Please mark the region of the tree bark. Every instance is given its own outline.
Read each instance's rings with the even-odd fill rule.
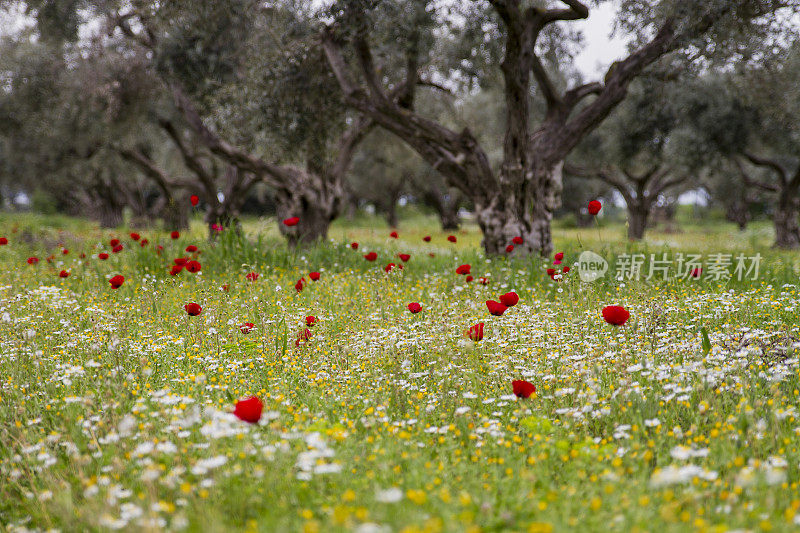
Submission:
[[[638,205],[635,203],[627,205],[628,217],[628,232],[627,230],[628,239],[632,241],[641,241],[644,237],[650,210],[647,206]]]
[[[798,224],[798,216],[800,212],[795,192],[784,188],[780,193],[773,218],[776,237],[775,247],[783,249],[795,249],[800,247],[800,227]]]

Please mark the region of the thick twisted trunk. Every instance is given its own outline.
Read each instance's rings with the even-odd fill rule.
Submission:
[[[332,221],[337,217],[343,205],[344,189],[340,180],[294,169],[296,177],[291,188],[283,188],[277,191],[276,197],[277,205],[277,213],[279,221],[298,216],[299,222],[294,226],[287,226],[281,223],[279,225],[281,231],[291,248],[320,241],[327,238],[328,230]]]
[[[632,203],[628,204],[628,228],[627,235],[629,240],[634,241],[641,241],[644,237],[649,215],[649,207]]]
[[[798,213],[799,215],[798,202],[793,191],[782,190],[780,194],[773,218],[776,236],[775,247],[785,249],[795,249],[800,247],[800,227],[798,224]]]

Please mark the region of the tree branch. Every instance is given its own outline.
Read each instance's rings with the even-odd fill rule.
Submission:
[[[771,169],[777,172],[781,181],[786,185],[789,181],[789,169],[776,160],[761,156],[748,152],[744,152],[742,155],[754,165]]]

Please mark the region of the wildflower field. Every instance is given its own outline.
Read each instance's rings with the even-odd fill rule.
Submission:
[[[467,226],[450,239],[428,218],[391,231],[350,224],[336,226],[328,243],[291,252],[265,222],[247,221],[241,236],[227,230],[210,243],[200,222],[183,234],[146,230],[103,231],[76,220],[4,215],[0,263],[0,522],[9,531],[45,530],[330,531],[657,531],[796,530],[800,525],[800,417],[798,277],[800,254],[771,251],[769,233],[693,226],[674,236],[653,232],[648,245],[628,245],[622,227],[555,230],[559,258],[482,257],[477,229]],[[583,249],[608,257],[625,253],[760,253],[763,258],[757,279],[708,279],[703,270],[668,279],[616,279],[614,272],[592,283],[582,282],[573,265]]]

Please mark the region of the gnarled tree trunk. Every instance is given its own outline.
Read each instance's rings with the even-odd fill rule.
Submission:
[[[627,222],[628,226],[627,233],[628,239],[632,241],[641,241],[644,237],[650,210],[648,206],[645,206],[634,203],[627,205]]]
[[[782,190],[773,215],[773,219],[776,236],[775,246],[784,249],[795,249],[800,247],[800,225],[798,225],[798,217],[799,213],[798,204],[798,200],[794,191]]]

